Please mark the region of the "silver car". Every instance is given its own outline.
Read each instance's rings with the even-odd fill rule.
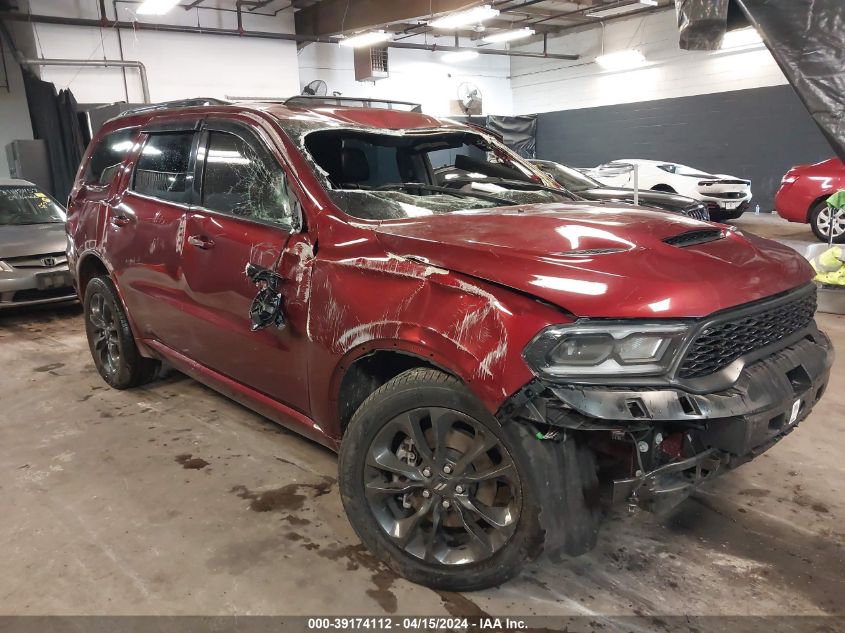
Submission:
[[[77,299],[68,268],[66,252],[65,211],[55,200],[32,183],[24,180],[0,179],[0,309],[15,306],[42,304]]]

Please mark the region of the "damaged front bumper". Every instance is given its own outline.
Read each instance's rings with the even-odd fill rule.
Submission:
[[[745,366],[731,387],[711,393],[695,393],[675,386],[622,387],[618,386],[555,384],[537,379],[518,392],[500,411],[500,418],[534,425],[537,439],[562,439],[577,433],[588,441],[603,462],[602,477],[608,498],[614,502],[628,502],[653,511],[661,511],[676,505],[704,482],[761,454],[793,430],[809,413],[826,389],[834,354],[829,339],[814,326],[801,339],[780,350]]]

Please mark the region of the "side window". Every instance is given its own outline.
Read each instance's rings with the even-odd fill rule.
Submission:
[[[204,178],[202,190],[202,206],[211,210],[292,227],[296,226],[300,214],[296,197],[290,189],[284,170],[262,146],[249,143],[234,134],[216,131],[210,131],[205,161]]]
[[[194,136],[194,132],[179,132],[175,133],[158,133],[150,134],[143,148],[135,170],[132,189],[136,192],[175,202],[187,202],[189,193],[192,187],[192,174],[189,174],[190,158]]]
[[[133,141],[137,133],[137,128],[129,128],[113,132],[102,137],[97,144],[92,153],[83,178],[85,183],[96,185],[107,185],[111,183],[118,169],[133,146]]]

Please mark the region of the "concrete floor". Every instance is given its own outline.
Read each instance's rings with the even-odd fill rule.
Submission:
[[[93,368],[86,345],[79,307],[0,314],[0,570],[0,614],[401,614],[588,615],[845,614],[845,460],[845,361],[839,360],[825,399],[793,435],[757,460],[721,478],[664,518],[619,511],[607,520],[596,551],[566,563],[536,562],[517,580],[497,589],[463,595],[432,592],[398,578],[372,559],[359,544],[345,518],[335,484],[336,464],[334,454],[278,427],[177,373],[138,390],[120,392],[107,388]],[[753,216],[739,223],[744,229],[800,239],[809,229]],[[818,319],[840,350],[845,350],[845,318],[821,314]]]

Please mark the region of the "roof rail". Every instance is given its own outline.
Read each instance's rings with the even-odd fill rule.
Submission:
[[[409,111],[422,113],[422,107],[419,103],[362,97],[325,96],[309,95],[298,95],[284,100],[284,105],[291,106],[317,107],[321,105],[330,106],[372,108]]]
[[[121,115],[133,114],[153,111],[163,109],[217,105],[230,105],[231,102],[215,98],[189,98],[191,99],[176,100],[152,104],[128,109],[121,112]]]

